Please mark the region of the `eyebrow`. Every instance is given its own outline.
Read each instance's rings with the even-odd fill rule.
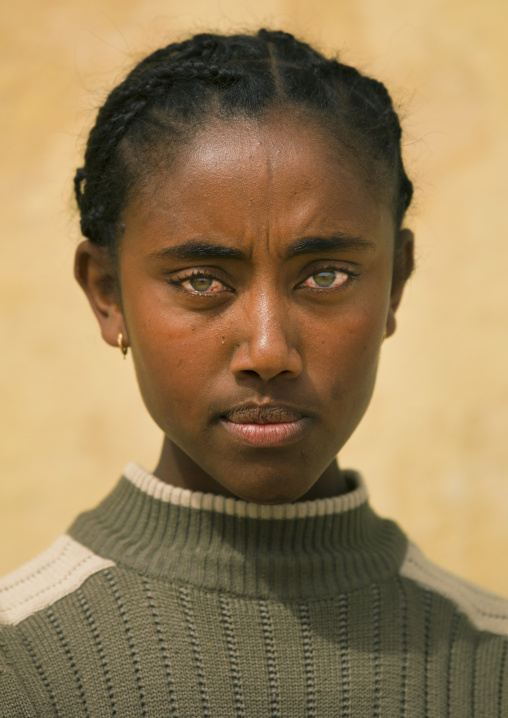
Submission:
[[[335,250],[362,250],[369,249],[373,251],[376,249],[375,243],[358,236],[351,236],[343,234],[336,234],[329,237],[310,237],[299,240],[290,245],[287,251],[288,258],[309,254],[324,253]]]
[[[216,258],[235,259],[246,259],[245,253],[239,249],[225,246],[212,244],[204,241],[191,240],[182,244],[168,247],[160,251],[154,252],[149,256],[152,258],[171,258],[184,260]]]
[[[182,244],[171,246],[152,253],[150,257],[156,259],[172,258],[182,260],[209,259],[227,259],[244,260],[248,257],[241,249],[219,245],[199,240],[190,240]],[[297,240],[288,247],[286,254],[287,258],[310,254],[326,253],[330,251],[345,250],[375,250],[376,246],[374,242],[365,239],[359,236],[351,236],[343,234],[335,234],[329,237],[310,237]]]

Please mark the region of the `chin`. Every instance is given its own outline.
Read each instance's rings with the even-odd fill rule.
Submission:
[[[281,485],[279,476],[279,481],[272,479],[244,484],[241,486],[227,486],[228,490],[237,498],[248,502],[263,505],[276,505],[292,503],[298,500],[312,488],[312,483],[298,488],[294,485],[294,480],[290,486],[285,487]]]

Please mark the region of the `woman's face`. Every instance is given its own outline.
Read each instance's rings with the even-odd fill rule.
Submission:
[[[350,161],[342,159],[331,139],[311,126],[287,119],[283,122],[217,124],[202,131],[166,172],[162,170],[126,208],[119,254],[119,272],[122,300],[122,329],[131,350],[144,403],[166,438],[157,476],[173,484],[234,496],[261,503],[278,503],[333,493],[329,483],[338,479],[334,459],[363,417],[373,390],[383,334],[394,330],[393,317],[403,286],[392,287],[394,227],[390,202],[372,191]]]

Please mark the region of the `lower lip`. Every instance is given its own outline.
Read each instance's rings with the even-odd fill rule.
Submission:
[[[222,423],[226,430],[235,437],[252,446],[263,447],[270,447],[287,445],[295,441],[303,434],[307,422],[305,416],[297,420],[289,422],[265,424],[247,423],[236,423],[227,419],[222,419]]]

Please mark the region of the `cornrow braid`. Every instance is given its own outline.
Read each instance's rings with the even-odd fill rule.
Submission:
[[[102,235],[108,231],[105,225],[119,184],[108,170],[110,165],[115,165],[114,156],[122,139],[128,132],[130,127],[148,108],[160,102],[178,80],[200,80],[215,85],[227,84],[236,81],[238,74],[227,69],[197,61],[186,61],[181,64],[157,64],[149,71],[129,75],[126,80],[113,90],[105,104],[99,111],[96,123],[90,134],[85,155],[85,166],[77,171],[75,178],[75,192],[81,215],[81,227],[83,235],[100,244],[107,244]],[[94,196],[102,196],[102,201],[98,202]],[[86,179],[86,187],[82,186]],[[108,192],[107,182],[110,188]]]
[[[74,182],[83,235],[116,254],[121,212],[149,156],[164,141],[166,148],[176,147],[210,118],[233,116],[258,117],[274,106],[299,107],[311,112],[357,155],[383,164],[395,193],[394,209],[396,224],[399,228],[413,195],[413,187],[404,169],[401,152],[401,126],[390,97],[383,84],[334,59],[329,59],[288,33],[262,29],[255,35],[223,35],[201,34],[157,50],[140,62],[110,94],[99,112],[87,143],[84,166],[77,170]]]

